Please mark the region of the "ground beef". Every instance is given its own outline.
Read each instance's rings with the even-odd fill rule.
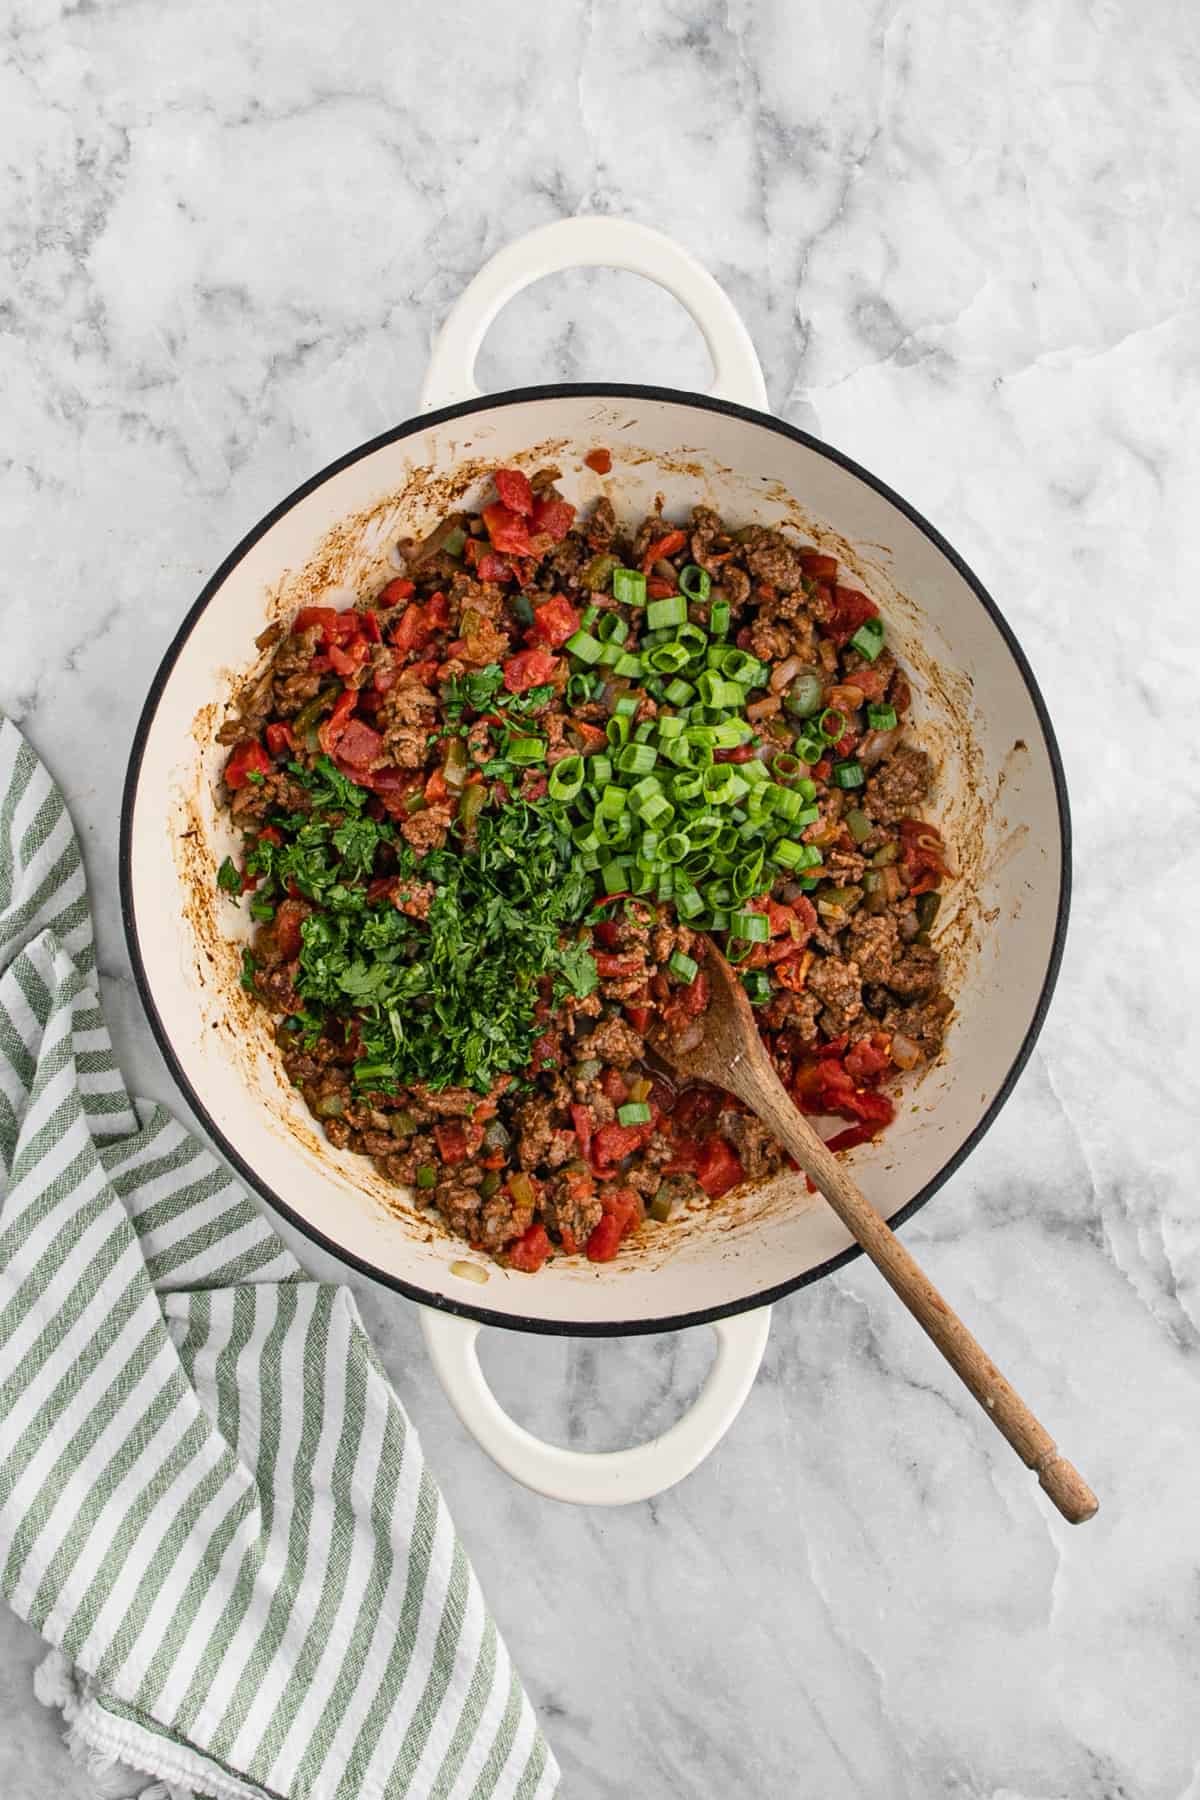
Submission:
[[[511,641],[508,635],[497,627],[489,617],[473,608],[469,608],[462,614],[461,635],[468,648],[467,654],[470,662],[481,667],[504,660],[511,652]]]
[[[814,960],[807,979],[807,987],[822,1003],[821,1025],[829,1037],[838,1037],[862,1012],[861,982],[858,965],[852,961],[847,962],[834,955]]]
[[[626,1066],[642,1058],[644,1050],[644,1039],[618,1014],[600,1024],[586,1040],[587,1055],[610,1065]]]
[[[311,798],[307,790],[293,779],[285,769],[276,768],[266,775],[261,782],[248,782],[233,794],[230,804],[230,811],[234,820],[244,829],[251,825],[260,823],[268,812],[281,810],[292,813],[308,813],[311,809]]]
[[[494,1252],[521,1236],[533,1221],[533,1207],[515,1201],[505,1186],[500,1188],[483,1202],[478,1214],[475,1241],[485,1248]]]
[[[720,588],[726,600],[730,603],[732,612],[736,614],[749,599],[751,591],[751,583],[748,575],[743,569],[731,564],[724,567],[720,579]]]
[[[940,955],[929,945],[913,944],[885,976],[880,977],[893,992],[906,999],[927,998],[938,989],[941,979]]]
[[[941,1047],[949,1017],[953,1010],[953,1003],[945,993],[937,993],[932,998],[904,1007],[890,1005],[882,1013],[881,1024],[889,1033],[902,1032],[917,1043],[927,1057],[935,1057]]]
[[[403,769],[415,770],[423,767],[430,752],[429,733],[424,727],[412,725],[392,725],[383,736],[381,754],[376,760],[380,767],[391,762]]]
[[[611,502],[607,497],[602,496],[596,503],[586,526],[586,540],[590,549],[597,554],[608,551],[616,534],[616,522],[615,511]]]
[[[783,1153],[765,1125],[753,1114],[725,1109],[718,1117],[717,1130],[736,1149],[747,1180],[763,1180],[777,1173],[782,1165]]]
[[[521,1169],[533,1170],[548,1159],[555,1130],[552,1104],[540,1095],[525,1102],[517,1108],[513,1120],[517,1133],[517,1150]]]
[[[670,1139],[657,1131],[642,1148],[635,1163],[623,1177],[624,1183],[645,1198],[652,1198],[661,1184],[661,1171],[674,1157],[676,1148]]]
[[[549,554],[548,562],[554,578],[552,585],[576,585],[578,577],[589,558],[586,544],[577,536],[571,533],[558,543]]]
[[[430,807],[402,820],[400,829],[405,839],[421,857],[433,849],[440,849],[445,842],[452,815],[449,804]]]
[[[659,965],[666,965],[673,953],[690,954],[695,941],[695,933],[684,924],[672,922],[665,918],[654,928],[651,938],[651,948],[654,961]]]
[[[902,746],[887,757],[867,784],[866,795],[869,808],[876,821],[886,824],[895,824],[923,803],[931,790],[933,775],[932,758],[923,750]]]
[[[549,1230],[559,1235],[567,1234],[580,1250],[584,1247],[589,1236],[602,1215],[602,1206],[598,1196],[585,1192],[585,1184],[569,1176],[557,1176],[548,1182],[543,1192],[541,1207],[544,1222]]]
[[[749,646],[753,653],[763,662],[770,663],[782,660],[792,653],[792,636],[787,627],[781,624],[765,621],[760,618],[750,627]]]
[[[847,951],[857,965],[864,982],[883,983],[888,980],[898,949],[898,937],[895,917],[889,913],[874,915],[858,913],[852,921],[847,938]]]
[[[788,592],[803,587],[803,567],[797,550],[777,533],[761,527],[750,527],[744,537],[744,561],[752,577],[757,581],[769,584],[781,592]]]
[[[478,1228],[483,1201],[479,1190],[484,1176],[481,1169],[460,1165],[451,1172],[443,1172],[430,1197],[451,1230],[473,1242],[477,1240]],[[506,1203],[510,1209],[513,1203],[506,1195]]]
[[[376,727],[386,733],[388,727],[394,725],[422,725],[427,732],[432,724],[430,716],[438,706],[438,699],[420,682],[402,676],[395,686],[388,692],[380,706],[376,719]]]
[[[409,879],[400,883],[391,896],[392,903],[405,915],[422,921],[428,917],[432,900],[436,890],[432,883],[420,882]]]

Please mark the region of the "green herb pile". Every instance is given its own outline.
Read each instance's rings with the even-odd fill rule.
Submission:
[[[480,816],[474,850],[455,843],[418,858],[389,820],[375,821],[363,810],[370,795],[321,756],[311,770],[294,761],[289,773],[312,794],[312,811],[268,816],[283,841],[260,839],[247,857],[247,873],[261,879],[249,909],[258,920],[272,919],[278,901],[293,890],[320,909],[304,920],[296,990],[307,1004],[292,1026],[309,1038],[319,1035],[328,1013],[358,1016],[363,1056],[354,1070],[360,1085],[386,1090],[420,1081],[434,1089],[463,1083],[485,1093],[499,1074],[524,1075],[541,1028],[534,1013],[545,985],[552,1005],[593,992],[598,975],[586,941],[571,934],[593,902],[594,885],[551,809],[519,801]],[[389,874],[397,875],[396,898],[403,901],[408,883],[434,886],[427,919],[410,918],[387,898],[367,899],[380,845],[390,845]]]

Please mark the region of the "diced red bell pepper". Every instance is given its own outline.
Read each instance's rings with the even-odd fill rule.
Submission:
[[[606,448],[597,448],[587,453],[582,461],[595,472],[602,475],[610,472],[612,467],[612,459],[610,451]]]
[[[503,664],[504,687],[510,692],[524,692],[533,687],[548,682],[560,660],[543,649],[530,649],[517,654]]]
[[[357,695],[355,691],[347,689],[339,697],[331,714],[318,728],[318,739],[321,747],[328,755],[333,755],[337,748],[345,731],[357,700]]]
[[[625,1016],[635,1031],[644,1035],[648,1029],[653,1015],[653,1010],[649,1005],[633,1004],[627,1003],[624,1007]]]
[[[359,633],[359,614],[352,608],[341,611],[327,607],[313,606],[299,609],[293,625],[293,633],[301,633],[313,626],[320,626],[326,648],[339,644],[344,644]]]
[[[424,794],[425,798],[430,805],[437,805],[447,801],[449,794],[449,788],[441,769],[436,769],[429,776],[425,783]]]
[[[831,584],[836,582],[838,563],[836,558],[819,552],[814,549],[801,548],[797,553],[804,572],[810,579],[825,581]]]
[[[287,898],[278,907],[273,924],[275,942],[284,961],[293,961],[299,956],[302,946],[301,926],[307,910],[301,903]]]
[[[598,974],[603,978],[627,978],[639,973],[643,966],[640,953],[623,953],[593,952]]]
[[[525,518],[505,505],[497,503],[484,508],[482,515],[493,548],[498,552],[520,556],[529,556],[534,552],[529,536],[529,528]]]
[[[286,722],[275,721],[267,725],[265,733],[268,751],[273,755],[279,755],[286,751],[295,751],[297,747],[296,740],[291,725]]]
[[[389,582],[378,597],[377,605],[384,607],[391,607],[403,600],[410,599],[416,591],[414,582],[406,578],[396,578]]]
[[[467,1140],[465,1128],[460,1120],[452,1120],[435,1125],[433,1132],[441,1160],[446,1164],[452,1166],[464,1161],[467,1154]]]
[[[826,628],[828,636],[839,647],[844,646],[854,634],[867,620],[878,616],[879,608],[871,599],[860,591],[838,585],[834,589],[834,615]]]
[[[236,745],[227,762],[224,773],[225,786],[231,791],[236,791],[246,785],[251,775],[267,775],[273,771],[272,760],[257,739],[248,738]]]
[[[537,1273],[551,1254],[552,1244],[542,1224],[533,1224],[509,1248],[507,1254],[510,1267],[522,1272]]]
[[[614,1214],[608,1213],[603,1215],[589,1236],[586,1247],[586,1257],[593,1262],[606,1262],[615,1258],[623,1235],[620,1224]]]
[[[528,477],[521,470],[506,468],[495,471],[494,481],[499,498],[503,505],[518,515],[527,516],[533,511],[534,500]]]
[[[556,495],[541,495],[535,499],[531,520],[533,531],[557,543],[567,535],[575,516],[575,506]]]
[[[345,679],[354,674],[366,660],[369,654],[369,645],[364,637],[359,636],[347,642],[344,646],[335,643],[331,645],[329,653],[331,666],[334,671]]]
[[[382,752],[382,739],[379,733],[358,719],[350,719],[337,745],[338,760],[347,764],[355,771],[366,769]]]
[[[580,616],[564,595],[557,594],[534,609],[534,620],[528,635],[531,642],[538,642],[552,649],[557,649],[580,628]]]
[[[678,529],[672,529],[663,536],[649,545],[642,561],[642,570],[648,574],[656,561],[672,556],[685,547],[687,540],[686,533]]]

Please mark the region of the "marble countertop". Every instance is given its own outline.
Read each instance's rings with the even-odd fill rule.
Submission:
[[[570,211],[623,212],[681,237],[729,288],[759,346],[773,407],[874,469],[938,524],[1001,601],[1041,680],[1066,759],[1075,812],[1077,900],[1059,991],[1036,1053],[992,1134],[905,1236],[1101,1492],[1101,1516],[1079,1532],[1062,1524],[862,1262],[778,1307],[763,1372],[737,1425],[697,1475],[655,1502],[614,1512],[572,1512],[514,1487],[466,1437],[434,1384],[408,1304],[358,1282],[364,1314],[427,1449],[577,1800],[820,1796],[822,1800],[1197,1800],[1200,1795],[1200,1245],[1194,1155],[1198,943],[1179,902],[1194,891],[1200,774],[1195,735],[1200,414],[1198,13],[1170,0],[995,7],[982,0],[591,4],[532,10],[395,3],[177,7],[12,0],[0,40],[2,159],[0,510],[5,631],[0,700],[62,781],[87,852],[107,1010],[130,1083],[183,1109],[141,1017],[119,928],[116,855],[119,791],[137,710],[163,649],[205,576],[269,506],[319,466],[411,412],[433,329],[484,256],[524,229]],[[671,300],[628,275],[560,277],[522,296],[493,328],[480,367],[487,387],[583,376],[704,385],[701,341]],[[704,1332],[618,1343],[486,1337],[485,1360],[502,1398],[537,1429],[583,1446],[615,1446],[664,1427],[703,1377]],[[0,1792],[9,1800],[55,1800],[85,1792],[29,1682],[37,1641],[0,1606]]]

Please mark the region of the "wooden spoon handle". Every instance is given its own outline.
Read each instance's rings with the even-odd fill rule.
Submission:
[[[1056,1444],[917,1263],[864,1196],[846,1170],[797,1111],[777,1079],[768,1084],[758,1070],[753,1093],[742,1094],[777,1139],[787,1147],[966,1386],[1028,1467],[1035,1471],[1040,1483],[1062,1515],[1073,1524],[1085,1521],[1098,1511],[1098,1499],[1071,1463],[1059,1454]]]

